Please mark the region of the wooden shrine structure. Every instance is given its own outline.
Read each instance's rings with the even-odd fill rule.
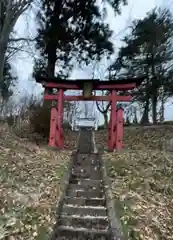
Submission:
[[[63,121],[63,101],[107,101],[111,103],[111,111],[109,124],[108,131],[108,150],[112,151],[115,149],[120,151],[123,147],[123,108],[117,108],[117,102],[128,102],[132,100],[132,96],[128,94],[128,90],[134,89],[141,84],[145,77],[127,79],[106,81],[100,81],[96,79],[88,80],[83,79],[79,80],[62,80],[58,78],[49,78],[41,76],[37,76],[36,79],[37,82],[42,84],[45,90],[44,95],[44,100],[57,101],[57,105],[52,107],[51,112],[50,125],[49,146],[53,147],[64,148],[64,133],[62,125]],[[66,95],[63,93],[67,90],[83,90],[83,95],[79,96],[72,96]],[[92,93],[96,90],[105,90],[109,91],[109,95],[105,96],[97,96]],[[126,94],[122,95],[118,95],[117,92],[122,91]]]

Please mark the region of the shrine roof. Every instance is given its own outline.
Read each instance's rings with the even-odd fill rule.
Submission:
[[[47,83],[64,84],[69,85],[73,84],[77,84],[79,86],[83,85],[84,82],[92,82],[94,86],[96,86],[102,84],[108,85],[133,84],[133,83],[137,85],[135,86],[139,86],[146,77],[146,76],[135,77],[131,78],[126,78],[110,80],[91,79],[62,79],[55,77],[49,78],[42,76],[39,76],[35,77],[37,83]]]

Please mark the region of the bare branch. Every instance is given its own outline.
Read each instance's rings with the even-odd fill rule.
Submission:
[[[99,111],[100,112],[103,114],[107,113],[107,111],[108,111],[111,104],[111,102],[108,103],[105,109],[104,110],[103,105],[101,110],[101,108],[98,101],[96,101],[96,104],[97,108]]]
[[[34,0],[0,0],[0,81],[2,81],[3,77],[4,61],[7,54],[8,47],[8,43],[11,42],[15,42],[26,41],[26,39],[22,38],[18,39],[10,39],[9,41],[10,36],[17,21],[21,14],[26,10],[27,10],[33,1]],[[28,42],[32,39],[27,39],[27,43]]]

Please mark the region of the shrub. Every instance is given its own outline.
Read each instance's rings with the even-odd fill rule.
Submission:
[[[40,135],[45,138],[48,138],[49,134],[50,126],[50,118],[51,104],[46,102],[42,105],[39,103],[35,105],[30,106],[30,111],[29,122],[31,131]]]

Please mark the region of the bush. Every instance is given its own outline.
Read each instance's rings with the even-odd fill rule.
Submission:
[[[46,102],[45,102],[42,107],[40,103],[39,103],[35,105],[31,106],[30,107],[30,112],[29,121],[30,127],[33,132],[38,134],[45,138],[48,138],[49,136],[50,124],[50,120],[51,104]]]
[[[44,138],[48,138],[49,137],[50,125],[51,106],[51,103],[49,102],[45,102],[42,107],[41,104],[34,105],[30,107],[30,112],[31,112],[29,121],[30,123],[30,128],[33,132],[38,134]],[[64,129],[71,129],[71,126],[68,121],[64,121],[63,126]]]
[[[21,137],[27,138],[33,136],[34,138],[37,137],[41,140],[48,140],[49,136],[50,128],[50,119],[52,104],[51,102],[47,102],[45,101],[42,105],[42,101],[40,101],[32,97],[30,98],[32,99],[26,99],[28,100],[23,103],[21,100],[21,105],[19,109],[17,109],[19,114],[15,115],[14,116],[13,109],[13,104],[11,107],[11,111],[4,117],[0,117],[0,123],[3,124],[7,124],[13,132],[17,135]],[[64,121],[63,124],[63,128],[66,129],[71,129],[71,126],[68,121]]]

